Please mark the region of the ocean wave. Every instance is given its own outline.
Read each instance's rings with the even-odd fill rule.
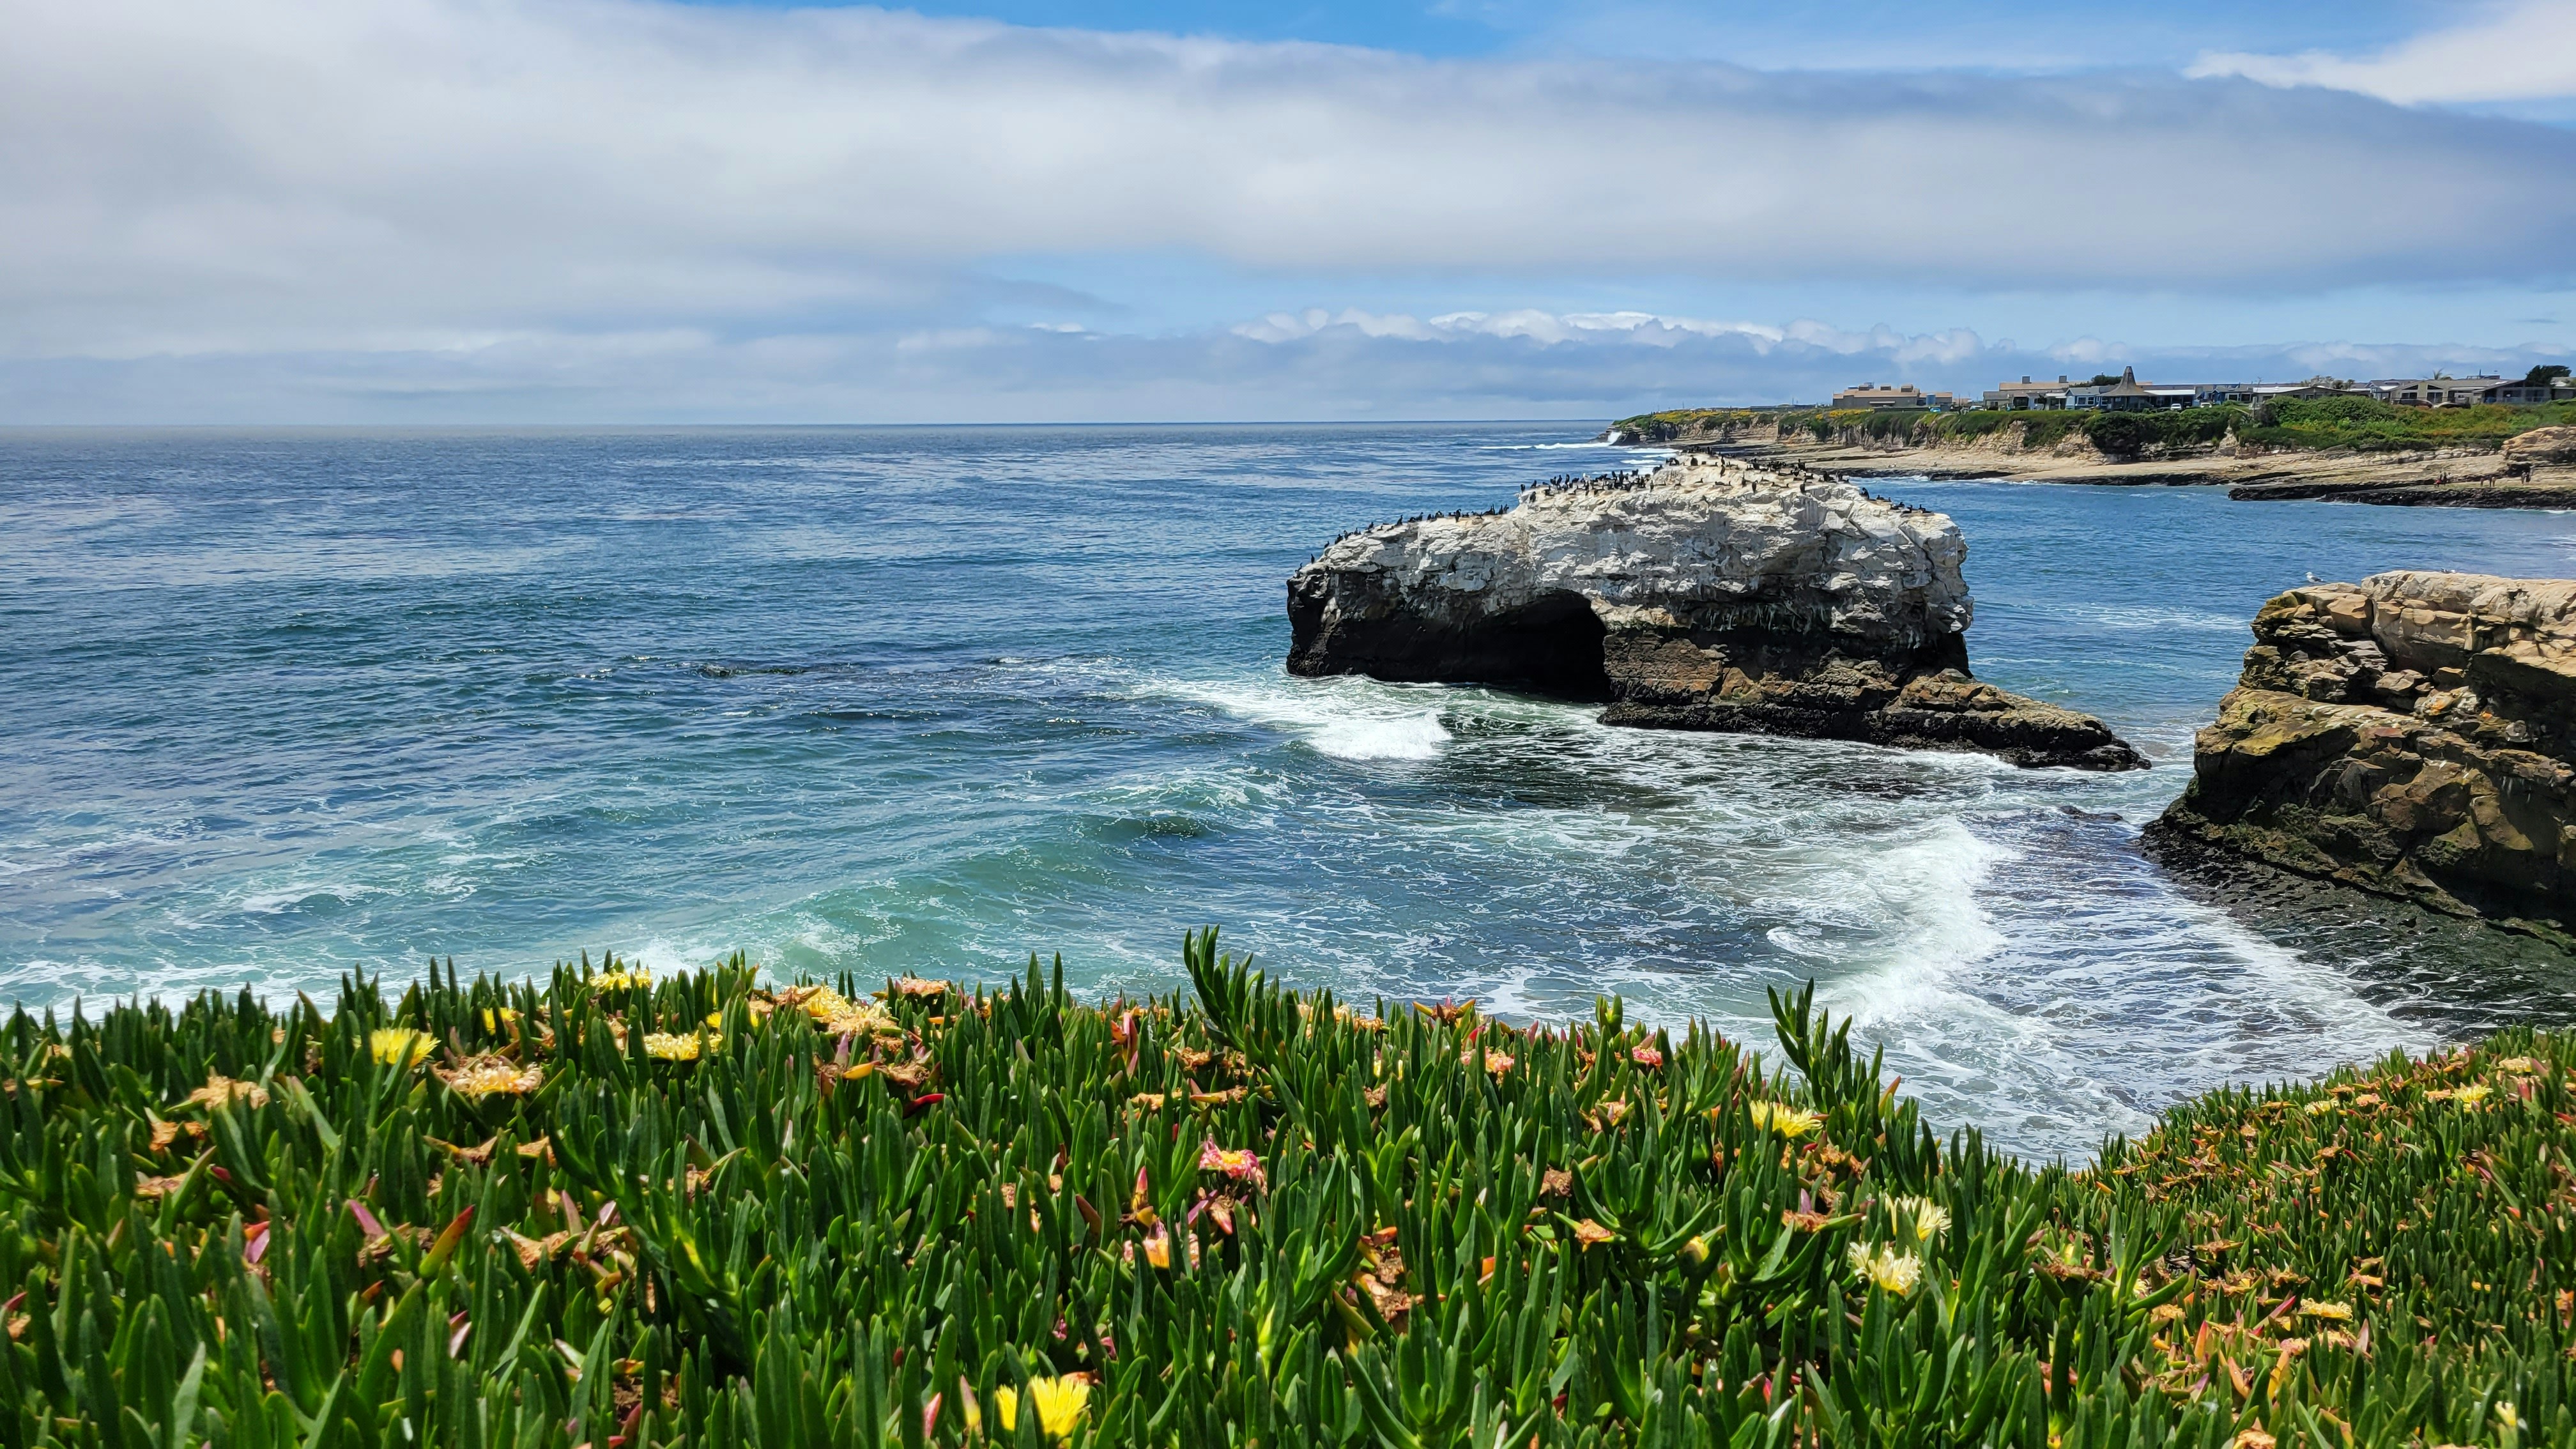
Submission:
[[[317,883],[291,885],[253,891],[239,897],[232,903],[240,913],[255,915],[280,915],[302,912],[312,906],[346,906],[368,896],[383,894],[384,888],[352,883]]]
[[[1424,761],[1438,758],[1454,737],[1443,722],[1441,708],[1423,703],[1424,693],[1437,693],[1438,687],[1391,686],[1352,677],[1310,681],[1283,678],[1277,680],[1228,682],[1179,681],[1146,687],[1212,706],[1236,718],[1289,732],[1318,753],[1349,761]]]

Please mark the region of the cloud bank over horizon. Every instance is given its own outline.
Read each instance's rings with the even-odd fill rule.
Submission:
[[[395,0],[354,8],[281,0],[112,0],[20,10],[0,65],[0,421],[831,420],[1597,415],[1638,406],[1815,395],[1876,372],[1947,387],[2122,361],[2271,376],[2529,365],[2576,335],[2576,130],[2391,101],[2450,99],[2405,44],[2377,57],[2204,57],[2197,79],[2156,71],[2017,76],[1765,71],[1712,62],[1428,58],[1354,47],[1021,27],[875,10],[709,10],[643,0]],[[2347,294],[2382,298],[2349,341],[2200,343],[2189,322]],[[2097,341],[2088,298],[2171,297],[2166,331]],[[2005,301],[2025,318],[2061,296],[2062,335],[1989,343]],[[1956,315],[1883,321],[1864,309],[1913,291]],[[2468,332],[2416,331],[2454,295],[2479,299]],[[1176,304],[1163,263],[1220,280]],[[2540,73],[2505,87],[2518,96],[2576,91]],[[1572,305],[1609,290],[1652,305]],[[1477,305],[1377,304],[1407,294]]]

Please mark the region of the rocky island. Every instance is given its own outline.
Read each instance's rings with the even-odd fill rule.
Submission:
[[[2208,849],[2565,942],[2576,925],[2576,581],[2522,580],[2454,573],[2388,572],[2359,583],[2318,584],[2279,595],[2258,613],[2240,681],[2196,740],[2194,777],[2187,791],[2149,831],[2151,849]]]
[[[1695,457],[1634,477],[1528,489],[1511,509],[1381,524],[1340,538],[1288,580],[1292,674],[1362,673],[1385,680],[1488,683],[1607,703],[1606,723],[1854,740],[1898,747],[1986,751],[2019,765],[2116,770],[2146,763],[2095,718],[2002,691],[1971,677],[1963,636],[1973,610],[1962,572],[1967,546],[1948,516],[1874,497],[1853,484],[1805,470]]]

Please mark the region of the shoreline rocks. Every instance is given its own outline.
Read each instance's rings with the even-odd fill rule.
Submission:
[[[2292,501],[2320,499],[2381,505],[2576,509],[2576,429],[2559,427],[2517,435],[2502,447],[2440,447],[2402,453],[2296,450],[2249,445],[2229,435],[2208,444],[2150,447],[2135,455],[2106,453],[2080,434],[2027,446],[2028,424],[2018,422],[1972,439],[1930,439],[1846,425],[1821,439],[1801,429],[1783,436],[1774,418],[1717,413],[1659,437],[1634,429],[1612,429],[1601,441],[1735,457],[1785,468],[1810,468],[1860,480],[1888,476],[2074,483],[2109,486],[2225,486],[2236,501]]]
[[[1855,740],[1907,748],[1981,750],[2021,765],[2111,769],[2143,768],[2144,759],[2091,717],[2003,692],[1970,676],[1963,635],[1973,612],[1962,574],[1966,544],[1947,516],[1876,498],[1838,478],[1723,459],[1682,459],[1641,477],[1532,489],[1509,511],[1382,524],[1339,539],[1288,581],[1292,674],[1362,673],[1386,680],[1498,684],[1607,704],[1605,723]]]
[[[2317,584],[2275,597],[2258,613],[2240,681],[2196,740],[2193,782],[2149,832],[2153,846],[2193,845],[2570,944],[2576,931],[2576,581],[2518,580],[2467,574],[2393,571],[2355,584]]]

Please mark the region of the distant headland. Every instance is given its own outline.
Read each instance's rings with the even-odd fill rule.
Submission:
[[[1848,387],[1824,407],[1798,405],[1670,410],[1621,418],[1603,432],[1604,441],[1777,459],[1851,476],[1911,475],[2116,484],[2225,484],[2240,499],[2328,498],[2369,503],[2495,507],[2576,507],[2576,379],[2554,364],[2516,381],[2494,376],[2385,379],[2365,382],[2319,377],[2296,383],[2145,383],[2133,375],[2007,381],[1972,402],[1906,385]]]

